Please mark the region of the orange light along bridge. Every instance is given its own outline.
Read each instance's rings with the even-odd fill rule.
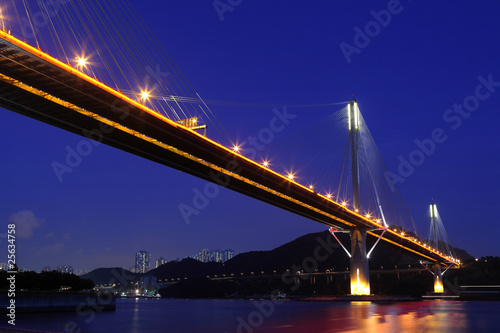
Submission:
[[[282,175],[215,142],[195,131],[195,121],[175,122],[169,119],[76,69],[17,39],[4,30],[0,32],[0,106],[18,113],[80,135],[91,134],[100,129],[100,137],[94,138],[108,145],[195,176],[302,216],[330,227],[350,232],[351,241],[351,263],[351,293],[355,295],[365,295],[370,293],[366,236],[371,237],[385,241],[401,251],[432,263],[436,266],[436,278],[442,287],[441,265],[459,265],[459,260],[445,254],[417,239],[387,228],[378,220],[363,216],[326,196],[296,182],[293,178]],[[348,104],[353,133],[355,137],[357,104],[353,101]],[[356,207],[356,192],[353,205]]]

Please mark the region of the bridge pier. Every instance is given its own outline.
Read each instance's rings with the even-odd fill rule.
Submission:
[[[434,267],[434,293],[444,293],[443,278],[441,270],[441,264],[438,262],[437,262]]]
[[[350,231],[351,240],[351,248],[350,269],[350,273],[351,295],[370,295],[369,267],[366,252],[366,229],[357,228]]]

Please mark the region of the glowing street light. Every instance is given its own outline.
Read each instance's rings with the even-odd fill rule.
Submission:
[[[149,99],[150,95],[151,94],[147,91],[142,91],[141,96],[142,99],[145,100]]]
[[[263,160],[263,165],[266,167],[270,166],[269,165],[269,163],[266,159],[264,162]]]
[[[292,173],[288,173],[287,177],[288,177],[289,180],[293,181],[294,179],[294,174]]]
[[[88,64],[87,59],[86,59],[83,57],[77,57],[76,59],[77,63],[77,67],[84,67]]]
[[[341,205],[345,207],[347,204],[346,200],[345,202],[344,200],[341,204],[343,204]]]
[[[233,151],[237,153],[239,152],[240,148],[238,145],[234,145],[233,147]]]

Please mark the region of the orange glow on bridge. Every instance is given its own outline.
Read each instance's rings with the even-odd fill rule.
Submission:
[[[203,140],[240,160],[245,162],[261,170],[290,183],[290,187],[296,190],[300,189],[307,193],[311,193],[317,195],[318,202],[324,201],[339,209],[345,216],[355,218],[356,223],[360,222],[364,227],[376,229],[380,228],[380,220],[373,220],[369,214],[365,216],[359,214],[357,209],[354,211],[347,207],[347,202],[339,203],[332,199],[331,193],[324,195],[315,192],[313,186],[305,186],[299,183],[295,179],[295,174],[290,172],[286,176],[270,169],[269,168],[269,162],[265,161],[261,164],[254,161],[240,154],[240,147],[236,145],[231,149],[222,145],[191,129],[175,122],[140,103],[128,97],[93,78],[84,73],[80,70],[74,68],[16,38],[4,31],[0,31],[0,38],[1,38],[23,50],[65,71],[70,74],[88,82],[97,87],[141,110],[172,126],[186,131],[200,140]],[[447,260],[456,262],[456,259],[443,255],[412,238],[404,237],[404,233],[399,233],[388,229],[388,233],[392,235],[394,239],[398,239],[398,243],[385,237],[383,239],[400,247],[415,253],[430,260],[436,261],[436,259],[429,256],[429,251],[442,260]],[[273,190],[267,189],[268,192],[282,197],[308,208],[319,211],[321,206],[314,207],[290,197],[284,195]],[[355,289],[361,292],[367,288],[369,294],[369,287],[361,280]],[[87,60],[83,57],[77,59],[78,67],[83,67],[87,64]],[[140,94],[144,100],[150,97],[150,92],[144,91]],[[413,244],[419,250],[411,249],[406,245],[408,242]],[[266,190],[265,186],[259,184],[261,189]],[[231,176],[237,177],[230,172],[226,170]],[[370,236],[377,235],[369,231]],[[245,181],[251,182],[251,180],[245,178]],[[208,165],[211,163],[203,161]]]

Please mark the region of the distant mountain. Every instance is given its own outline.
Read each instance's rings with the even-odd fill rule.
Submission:
[[[182,278],[186,277],[190,278],[197,277],[205,277],[208,275],[212,276],[217,274],[221,274],[224,264],[215,262],[204,263],[194,259],[187,258],[183,260],[178,262],[176,261],[172,261],[162,265],[155,269],[149,271],[148,274],[154,275],[161,279]]]
[[[254,275],[282,274],[288,270],[310,272],[317,270],[323,272],[327,270],[344,271],[350,266],[350,259],[334,238],[328,231],[307,234],[269,251],[253,251],[242,253],[224,263],[209,262],[205,263],[189,258],[179,261],[172,261],[148,272],[147,274],[156,276],[159,280],[170,279],[199,278],[218,275],[234,276],[249,275],[253,272]],[[372,253],[369,262],[371,270],[382,269],[390,269],[395,267],[402,268],[410,265],[419,266],[419,259],[404,254],[382,240]],[[135,273],[119,268],[99,268],[81,277],[91,279],[97,285],[129,282],[137,280],[142,274]],[[337,236],[347,249],[350,250],[350,238],[348,234],[338,233]],[[455,249],[457,256],[464,261],[475,259],[464,250]],[[371,238],[367,243],[367,249],[371,248],[374,242]]]
[[[191,259],[185,259],[179,262],[170,262],[148,272],[162,279],[201,277],[219,275],[249,275],[252,271],[254,275],[269,274],[281,274],[287,270],[293,271],[302,270],[306,272],[327,270],[344,271],[350,266],[350,259],[334,238],[327,230],[302,236],[290,242],[269,251],[254,251],[242,253],[223,264],[214,262],[204,263]],[[374,250],[369,261],[371,269],[402,267],[409,265],[415,266],[419,264],[419,259],[404,254],[400,251],[395,250],[393,246],[381,241]],[[339,233],[337,236],[347,249],[350,250],[350,238],[348,234]],[[456,249],[457,255],[464,260],[473,258],[465,250]],[[371,238],[367,243],[367,249],[371,248],[374,242]]]
[[[81,278],[91,279],[96,285],[104,285],[109,286],[114,284],[118,287],[128,288],[130,284],[138,279],[143,274],[133,273],[129,271],[119,267],[112,268],[99,268],[81,276]]]

